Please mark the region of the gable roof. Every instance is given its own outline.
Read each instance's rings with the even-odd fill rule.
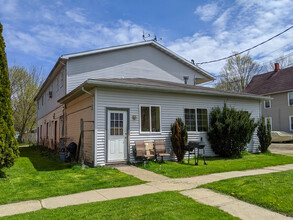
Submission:
[[[152,40],[148,40],[150,41],[145,41],[127,44],[116,46],[108,47],[100,49],[86,51],[68,54],[63,55],[59,58],[66,59],[75,58],[77,57],[90,55],[102,53],[115,51],[118,50],[131,48],[135,47],[148,45],[152,46],[170,56],[189,67],[190,68],[200,73],[205,76],[210,80],[216,80],[216,78],[211,74],[181,56],[172,51],[160,44],[156,41]]]
[[[244,92],[261,95],[265,95],[283,92],[289,91],[293,90],[293,66],[283,69],[281,69],[276,72],[274,71],[254,76],[249,84]]]
[[[267,97],[245,93],[239,92],[226,91],[208,87],[189,85],[184,84],[158,80],[149,79],[141,78],[123,78],[125,79],[117,78],[111,79],[89,79],[72,91],[57,101],[63,104],[67,103],[72,100],[84,93],[83,88],[90,90],[96,87],[104,87],[141,90],[145,90],[167,92],[182,93],[187,94],[191,94],[210,95],[217,96],[236,97],[261,100],[264,99],[272,99]]]

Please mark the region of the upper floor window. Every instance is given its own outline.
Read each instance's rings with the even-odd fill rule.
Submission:
[[[188,131],[195,131],[204,132],[208,131],[208,113],[207,109],[185,109],[185,123]]]
[[[293,92],[289,92],[291,93],[288,93],[288,102],[289,106],[293,106]]]
[[[271,100],[265,100],[264,103],[264,107],[265,109],[270,108],[271,108]]]
[[[187,76],[182,77],[184,78],[184,84],[188,84],[188,81],[189,77]]]
[[[290,131],[293,131],[293,116],[289,116],[289,125]]]
[[[160,107],[158,106],[140,106],[140,110],[141,128],[141,132],[160,132]]]

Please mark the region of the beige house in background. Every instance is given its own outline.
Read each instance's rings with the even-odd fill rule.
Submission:
[[[284,131],[289,133],[293,133],[293,67],[283,68],[285,69],[279,69],[279,64],[276,62],[274,71],[254,76],[247,88],[245,92],[259,95],[268,96],[273,98],[273,100],[266,100],[262,103],[261,108],[262,114],[266,120],[270,120],[272,129],[272,131]]]
[[[243,93],[229,92],[201,86],[199,84],[216,79],[212,75],[199,67],[170,50],[155,41],[146,41],[130,44],[64,55],[60,57],[35,98],[38,104],[38,143],[53,149],[57,149],[62,141],[67,145],[74,141],[78,146],[82,141],[83,149],[81,153],[85,163],[93,166],[117,163],[134,162],[136,158],[134,152],[136,141],[146,141],[165,140],[167,150],[171,150],[170,135],[170,125],[179,117],[185,120],[188,130],[189,141],[199,141],[202,137],[206,144],[206,155],[211,156],[215,155],[211,148],[207,138],[207,132],[209,128],[209,113],[212,108],[226,104],[240,110],[248,111],[257,122],[260,116],[260,105],[266,97]],[[252,152],[258,152],[258,140],[256,132],[246,149]]]

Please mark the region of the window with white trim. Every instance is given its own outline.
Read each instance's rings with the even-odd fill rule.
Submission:
[[[270,125],[270,127],[272,132],[272,117],[265,117],[265,123],[266,127],[269,121]]]
[[[184,111],[185,117],[185,123],[188,131],[194,131],[203,132],[207,132],[208,130],[208,113],[207,109],[190,109],[186,108]]]
[[[270,108],[271,108],[271,100],[265,100],[264,103],[264,107],[265,109]]]
[[[140,106],[140,110],[141,128],[141,132],[160,132],[160,107],[158,106]]]
[[[289,125],[290,131],[293,131],[293,116],[289,116]]]
[[[293,106],[293,92],[289,92],[291,93],[288,93],[288,102],[289,106]]]

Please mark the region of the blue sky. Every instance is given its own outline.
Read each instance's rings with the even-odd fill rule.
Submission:
[[[216,59],[230,55],[232,51],[240,51],[259,43],[286,29],[293,24],[293,0],[263,0],[251,1],[247,0],[225,1],[201,1],[187,0],[177,1],[173,0],[169,1],[114,0],[110,1],[102,0],[85,0],[81,1],[59,0],[0,0],[0,20],[4,27],[4,35],[6,43],[6,50],[9,66],[16,64],[28,67],[32,65],[43,68],[45,75],[49,73],[59,56],[63,54],[133,42],[142,41],[142,32],[153,34],[162,39],[160,43],[184,57],[199,62]],[[268,43],[250,52],[254,59],[261,63],[269,61],[279,56],[293,52],[293,28],[290,31]],[[225,62],[201,65],[203,69],[218,75]]]

